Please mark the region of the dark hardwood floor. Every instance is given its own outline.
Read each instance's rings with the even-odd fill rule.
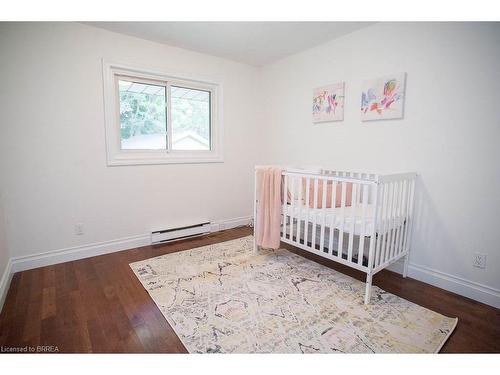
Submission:
[[[0,319],[0,347],[58,346],[59,352],[110,352],[187,353],[185,348],[129,267],[129,263],[172,252],[179,251],[245,236],[251,233],[251,229],[245,227],[225,231],[161,246],[149,246],[16,273],[13,278]],[[445,315],[459,318],[458,326],[443,348],[444,353],[500,352],[500,310],[409,278],[404,279],[398,274],[385,270],[374,276],[374,284],[385,290]],[[294,252],[362,280],[364,276],[359,272],[326,259],[289,246],[284,246]]]

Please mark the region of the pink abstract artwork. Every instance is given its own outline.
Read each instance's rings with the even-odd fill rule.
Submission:
[[[317,122],[340,121],[344,119],[344,82],[339,83],[321,87],[313,90],[313,97],[312,110],[313,122],[317,123]]]
[[[382,78],[364,81],[361,100],[361,117],[362,121],[403,118],[403,114],[405,94],[405,89],[406,73],[402,73],[395,75]]]

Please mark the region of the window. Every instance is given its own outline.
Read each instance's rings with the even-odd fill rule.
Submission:
[[[108,165],[221,162],[221,125],[218,120],[220,85],[196,80],[182,78],[104,62],[104,74],[106,125],[106,140]]]
[[[210,92],[182,87],[170,86],[170,95],[172,104],[171,108],[172,134],[172,150],[210,150]]]
[[[126,150],[134,149],[159,150],[166,149],[167,123],[166,108],[166,86],[159,84],[161,83],[154,84],[127,77],[117,77],[118,81],[119,100],[120,110],[120,127],[121,149]]]

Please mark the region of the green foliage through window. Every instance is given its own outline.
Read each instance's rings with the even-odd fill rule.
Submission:
[[[140,85],[142,86],[158,88],[161,94],[155,94],[127,91],[122,90],[122,81],[120,81],[120,115],[121,135],[122,139],[128,139],[137,135],[158,134],[166,134],[166,118],[165,95],[165,87],[153,86]],[[133,85],[139,85],[134,83]],[[129,82],[124,83],[129,84]]]

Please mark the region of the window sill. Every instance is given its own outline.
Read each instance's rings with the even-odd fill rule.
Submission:
[[[142,154],[139,158],[137,154],[131,153],[121,153],[107,158],[107,166],[151,165],[172,164],[193,164],[216,163],[224,163],[222,156],[213,153],[207,154],[197,155],[194,153],[179,155],[172,153],[158,155],[158,153],[151,153],[150,155]]]

